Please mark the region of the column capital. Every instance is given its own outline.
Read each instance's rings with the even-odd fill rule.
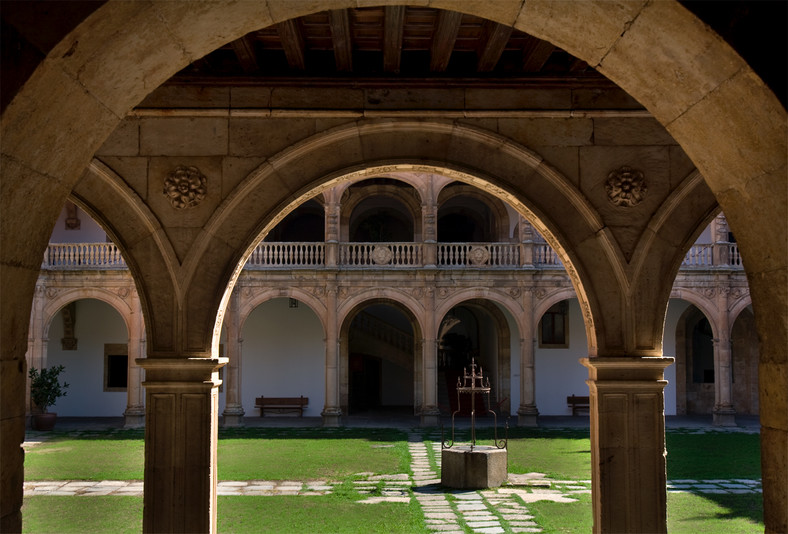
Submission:
[[[135,360],[138,366],[143,368],[146,372],[146,379],[142,385],[149,389],[159,386],[170,388],[179,386],[184,387],[210,388],[219,386],[222,382],[218,377],[218,369],[227,364],[229,359],[225,357],[219,358],[139,358]]]
[[[589,380],[594,381],[663,381],[665,368],[674,363],[675,359],[671,357],[650,357],[624,356],[622,357],[600,357],[580,358],[580,363],[589,369]]]

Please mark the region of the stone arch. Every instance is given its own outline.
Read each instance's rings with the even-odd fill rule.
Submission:
[[[406,209],[412,222],[413,228],[412,240],[417,240],[422,231],[421,203],[420,192],[417,188],[413,188],[414,195],[409,194],[401,189],[390,185],[369,185],[364,188],[363,194],[355,195],[349,195],[350,188],[346,189],[341,198],[340,215],[340,241],[350,241],[351,219],[357,207],[371,197],[378,196],[391,199],[398,203]],[[363,184],[364,179],[356,181],[353,185]],[[396,178],[390,178],[406,183],[412,187],[407,181]]]
[[[685,300],[697,308],[706,318],[709,322],[716,339],[720,336],[718,315],[721,311],[717,309],[716,303],[698,292],[686,288],[682,288],[672,292],[671,298]]]
[[[688,299],[683,299],[692,304],[680,315],[676,329],[676,352],[675,356],[676,374],[676,407],[678,415],[693,413],[710,414],[714,404],[715,396],[714,383],[697,385],[691,380],[690,353],[692,349],[692,331],[687,330],[690,324],[695,325],[704,318],[708,321],[712,329],[714,339],[719,336],[718,330],[714,321],[714,317]],[[715,376],[715,381],[719,378]]]
[[[278,288],[264,289],[260,291],[255,291],[250,298],[242,297],[239,312],[239,331],[243,330],[246,320],[256,307],[265,302],[273,299],[283,297],[294,298],[306,304],[320,320],[324,333],[327,331],[326,316],[327,312],[325,304],[316,296],[308,291],[295,287],[290,287],[283,291]]]
[[[537,295],[537,303],[534,308],[533,321],[533,327],[535,332],[543,315],[548,310],[554,305],[567,299],[577,298],[576,293],[570,288],[562,288],[540,298]]]
[[[444,184],[439,190],[437,196],[438,198],[437,203],[439,212],[444,203],[453,198],[460,197],[469,197],[478,200],[489,208],[493,216],[495,226],[493,232],[497,239],[503,241],[508,240],[509,214],[503,203],[500,199],[486,194],[477,187],[473,187],[465,184],[459,185],[456,182]]]
[[[745,256],[758,323],[765,375],[771,378],[760,386],[774,395],[763,420],[765,465],[780,468],[764,472],[764,502],[767,531],[786,531],[785,469],[779,443],[785,443],[786,388],[787,300],[785,289],[787,228],[779,224],[766,236],[761,230],[776,220],[785,220],[786,112],[768,88],[724,41],[677,2],[630,3],[581,2],[562,4],[510,0],[490,5],[447,0],[441,5],[509,25],[554,43],[603,72],[648,108],[690,155],[719,199]],[[2,198],[1,210],[8,221],[17,221],[17,236],[8,240],[2,250],[2,294],[14,296],[3,300],[3,346],[16,347],[6,358],[23,361],[26,331],[37,272],[55,214],[94,152],[129,109],[186,63],[256,28],[321,9],[346,7],[345,0],[325,0],[310,5],[281,1],[205,5],[196,10],[188,3],[151,4],[109,3],[102,5],[52,48],[3,113],[4,183],[11,184]],[[3,375],[4,390],[18,390],[25,373],[22,364],[15,372],[9,364]],[[6,456],[17,474],[22,470],[21,451],[12,449]],[[40,200],[31,206],[27,199],[33,190]],[[21,488],[14,510],[15,515],[21,504]],[[59,88],[57,98],[52,98],[52,87]]]
[[[494,389],[496,402],[502,411],[511,414],[511,357],[512,353],[511,340],[511,331],[509,322],[500,308],[504,308],[516,318],[523,314],[512,312],[518,308],[516,303],[497,293],[488,291],[483,288],[478,288],[460,292],[441,304],[435,315],[438,326],[449,311],[458,306],[466,306],[479,308],[490,314],[495,324],[496,329],[495,334],[498,353],[496,359],[496,372],[497,382]],[[519,330],[519,325],[515,325]]]
[[[343,302],[339,307],[337,314],[337,324],[339,328],[339,385],[340,405],[343,412],[348,414],[350,403],[350,381],[349,336],[350,328],[354,318],[366,307],[371,305],[380,304],[392,306],[409,319],[413,329],[414,346],[413,379],[413,405],[415,413],[420,413],[423,402],[423,350],[422,352],[424,326],[423,321],[424,311],[419,309],[418,303],[400,291],[386,288],[379,290],[364,291]]]
[[[44,306],[43,315],[44,337],[48,339],[48,333],[52,320],[59,311],[65,306],[74,301],[86,299],[93,299],[101,301],[109,305],[119,313],[123,320],[128,334],[132,333],[131,315],[133,310],[130,304],[125,299],[114,292],[105,289],[93,287],[69,289],[60,292]]]
[[[748,308],[752,308],[752,300],[749,294],[745,294],[734,302],[734,304],[730,307],[728,312],[729,316],[729,323],[731,327],[738,318],[742,312]]]

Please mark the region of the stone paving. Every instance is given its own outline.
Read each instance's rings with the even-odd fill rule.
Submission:
[[[499,488],[484,490],[458,490],[443,488],[440,483],[441,442],[438,435],[430,434],[424,435],[415,430],[408,435],[408,447],[411,459],[411,474],[394,474],[356,473],[355,490],[365,498],[357,501],[362,504],[374,504],[384,502],[409,503],[415,497],[423,512],[427,528],[436,534],[475,533],[484,534],[535,532],[543,532],[527,508],[529,503],[545,500],[561,503],[577,502],[576,495],[591,493],[591,480],[553,480],[540,473],[510,474],[507,484]],[[50,495],[71,496],[93,496],[114,495],[143,496],[143,481],[74,481],[29,481],[24,484],[24,496]],[[218,481],[218,495],[226,496],[329,495],[339,482],[326,480],[302,481],[274,481],[253,480],[249,481]],[[708,480],[678,479],[668,481],[667,491],[716,494],[758,493],[762,491],[760,480],[746,479],[720,479]],[[26,441],[25,447],[35,445]]]

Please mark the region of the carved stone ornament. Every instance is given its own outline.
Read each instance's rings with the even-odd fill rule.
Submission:
[[[380,246],[376,246],[371,254],[371,259],[378,265],[384,265],[390,263],[393,257],[393,254],[389,247]]]
[[[207,193],[207,179],[195,166],[178,166],[169,174],[165,180],[163,190],[163,194],[169,199],[172,206],[177,209],[181,209],[195,207],[203,200]]]
[[[618,206],[629,207],[637,206],[643,200],[647,192],[647,186],[642,172],[631,168],[627,166],[624,166],[619,169],[611,172],[608,176],[605,187],[610,202]]]
[[[485,247],[474,246],[468,254],[468,258],[473,265],[483,265],[489,260],[490,256],[489,250]]]

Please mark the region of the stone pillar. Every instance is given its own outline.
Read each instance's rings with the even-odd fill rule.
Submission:
[[[144,322],[140,302],[136,291],[132,291],[131,302],[132,309],[130,319],[130,328],[127,347],[128,365],[127,394],[127,407],[124,413],[124,428],[138,428],[145,425],[145,410],[142,383],[143,369],[136,364],[138,359],[144,358],[146,353],[145,348],[146,342],[144,328]]]
[[[228,362],[226,358],[143,358],[136,362],[146,370],[146,414],[143,531],[147,533],[158,532],[196,532],[215,533],[217,525],[217,480],[215,468],[217,460],[217,439],[218,387],[221,382],[218,377],[218,369]]]
[[[533,308],[533,291],[524,291],[523,302],[523,316],[521,321],[522,335],[520,342],[520,404],[518,412],[518,426],[537,426],[537,417],[539,413],[535,401],[535,330]]]
[[[224,318],[227,335],[227,343],[225,354],[228,360],[228,364],[224,369],[225,408],[223,412],[223,426],[228,427],[243,426],[243,417],[245,413],[242,405],[241,388],[242,344],[239,310],[239,287],[231,295]]]
[[[423,255],[422,262],[424,267],[435,267],[438,261],[437,254],[437,205],[433,199],[431,193],[432,189],[430,187],[429,196],[422,205],[423,245]]]
[[[34,367],[40,370],[46,367],[48,347],[48,339],[44,334],[44,326],[43,310],[45,301],[44,296],[44,287],[38,284],[34,294],[30,319],[28,343],[28,348],[26,356],[27,365],[28,369]],[[25,400],[26,414],[29,418],[33,407],[30,395],[30,379],[26,375]]]
[[[324,207],[325,217],[325,267],[336,267],[338,264],[338,253],[340,214],[340,206],[337,188],[333,188],[323,193],[326,202]]]
[[[725,284],[720,284],[717,289],[716,303],[718,312],[717,323],[719,337],[713,340],[715,371],[715,404],[713,410],[713,425],[718,426],[735,426],[735,412],[732,401],[732,349],[730,337],[730,330],[728,316],[728,298],[729,286]]]
[[[579,360],[589,369],[591,444],[592,468],[593,532],[639,532],[662,533],[667,532],[664,391],[664,369],[673,362],[674,358],[646,357],[592,357]]]
[[[339,378],[339,351],[337,311],[338,302],[337,295],[339,289],[335,286],[328,286],[326,293],[326,306],[327,310],[325,348],[325,399],[324,408],[321,414],[323,419],[323,426],[336,427],[341,425],[341,413]]]
[[[712,222],[711,227],[711,231],[713,243],[712,250],[712,262],[714,266],[723,266],[730,265],[730,254],[729,229],[724,214],[720,213]]]
[[[435,311],[435,297],[433,288],[428,288],[425,297],[425,306],[424,335],[422,343],[423,381],[423,393],[422,408],[420,416],[420,424],[424,427],[438,426],[440,421],[440,411],[438,407],[437,390],[437,342],[436,335],[437,329]]]
[[[532,266],[534,263],[533,244],[533,228],[529,221],[520,215],[519,224],[519,234],[518,238],[520,242],[520,264],[523,266]]]

